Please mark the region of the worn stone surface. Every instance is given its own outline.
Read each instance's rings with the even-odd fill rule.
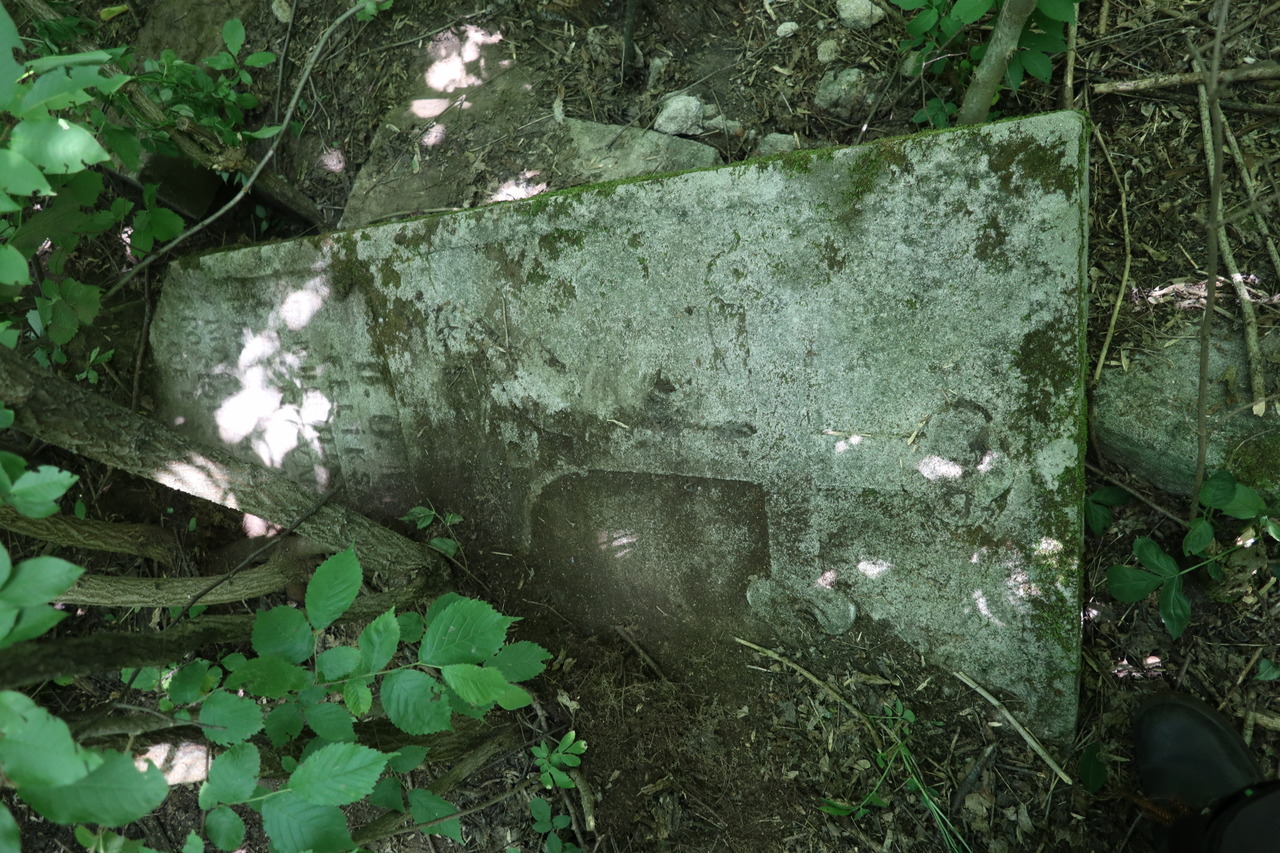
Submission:
[[[483,543],[472,564],[493,571],[523,556],[533,570],[524,589],[594,630],[625,623],[667,670],[680,676],[705,663],[742,671],[733,635],[764,641],[809,624],[828,633],[891,630],[938,662],[1016,696],[1011,709],[1041,734],[1066,738],[1074,725],[1078,669],[1083,423],[1082,362],[1087,132],[1078,114],[1059,114],[573,191],[431,218],[188,259],[172,267],[152,331],[162,416],[313,483],[342,471],[347,497],[375,514],[396,515],[425,499],[468,516]]]

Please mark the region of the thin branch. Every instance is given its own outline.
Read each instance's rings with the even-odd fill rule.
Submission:
[[[1095,84],[1093,90],[1095,94],[1132,93],[1200,84],[1203,80],[1203,74],[1196,72],[1186,72],[1155,75],[1135,80],[1119,81]],[[1222,72],[1218,79],[1223,84],[1280,78],[1280,66],[1265,66],[1251,65]],[[1220,54],[1220,48],[1215,45],[1215,54]]]
[[[979,694],[997,709],[1013,727],[1030,747],[1065,784],[1072,785],[1073,780],[1048,754],[1033,735],[1025,728],[999,700],[962,672],[956,670],[953,675]]]

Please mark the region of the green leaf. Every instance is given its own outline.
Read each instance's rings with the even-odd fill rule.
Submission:
[[[1269,659],[1263,658],[1257,663],[1257,672],[1254,679],[1261,681],[1272,681],[1280,679],[1280,667]]]
[[[1052,61],[1046,53],[1035,50],[1026,50],[1019,54],[1023,67],[1028,74],[1043,82],[1048,82],[1052,75]]]
[[[229,853],[240,849],[244,839],[245,827],[243,821],[236,813],[226,806],[219,806],[208,813],[205,818],[205,831],[211,842],[220,849]]]
[[[1200,489],[1199,498],[1200,503],[1207,508],[1220,509],[1225,506],[1235,497],[1236,479],[1226,470],[1219,470],[1205,480]]]
[[[1127,504],[1131,499],[1131,494],[1125,489],[1119,486],[1109,485],[1101,488],[1090,494],[1087,499],[1091,502],[1113,507]]]
[[[416,643],[422,638],[425,626],[422,614],[410,611],[396,615],[396,621],[399,627],[401,641],[408,643]]]
[[[1100,745],[1096,742],[1088,745],[1081,750],[1079,761],[1079,775],[1081,783],[1090,794],[1096,794],[1106,784],[1107,776],[1107,769],[1104,763],[1099,759]]]
[[[450,729],[451,711],[439,682],[425,673],[411,669],[402,669],[383,678],[381,693],[382,702],[389,718],[396,727],[408,734],[427,734]]]
[[[1193,520],[1184,538],[1182,545],[1183,555],[1188,556],[1195,554],[1202,554],[1205,550],[1214,540],[1214,529],[1205,517],[1201,516]]]
[[[1163,584],[1165,579],[1153,574],[1133,567],[1121,565],[1112,565],[1107,572],[1107,584],[1111,595],[1119,601],[1130,603],[1141,601]]]
[[[350,646],[335,646],[318,655],[316,661],[316,668],[319,679],[326,682],[336,681],[345,677],[354,671],[361,661],[361,655],[359,650]]]
[[[346,550],[327,559],[317,568],[307,587],[305,599],[308,621],[317,630],[328,627],[350,607],[359,591],[363,577],[353,545]]]
[[[400,626],[393,608],[382,614],[368,624],[362,631],[358,642],[361,658],[361,668],[364,673],[376,673],[388,664],[396,652],[400,638]]]
[[[409,792],[408,796],[411,814],[416,824],[429,823],[443,817],[456,813],[457,809],[447,801],[424,789],[414,789]],[[443,835],[462,844],[460,820],[455,818],[434,825],[422,831],[426,834],[436,834]]]
[[[11,575],[0,591],[0,601],[16,607],[32,607],[52,602],[68,590],[85,570],[57,557],[43,556],[24,560],[12,569]]]
[[[267,51],[262,51],[253,53],[246,57],[243,64],[248,67],[258,68],[267,66],[274,62],[277,57],[274,53]]]
[[[1086,500],[1084,507],[1085,522],[1091,532],[1096,536],[1102,536],[1111,523],[1113,515],[1111,509],[1104,505],[1096,503],[1090,500]]]
[[[372,694],[369,684],[370,678],[348,680],[343,687],[343,695],[344,703],[352,716],[358,718],[369,712],[372,706]]]
[[[306,758],[290,776],[288,786],[295,793],[312,804],[341,806],[361,800],[370,793],[386,765],[388,757],[379,751],[354,743],[331,743],[319,749]]]
[[[18,512],[28,517],[38,519],[49,517],[57,513],[58,507],[56,503],[79,478],[67,472],[51,466],[40,466],[37,470],[24,472],[14,480],[5,499]]]
[[[9,148],[38,167],[46,174],[67,174],[81,171],[92,165],[109,159],[109,155],[87,130],[77,124],[65,120],[45,116],[28,118],[20,122],[12,129],[9,140]]]
[[[265,730],[273,745],[277,747],[296,737],[301,733],[303,726],[303,714],[302,709],[296,702],[288,702],[274,708],[267,716],[265,723]]]
[[[260,655],[275,655],[291,663],[299,664],[310,658],[314,651],[314,636],[306,618],[301,611],[286,605],[281,605],[256,615],[253,628],[252,639],[253,648]]]
[[[1157,544],[1152,540],[1146,537],[1140,537],[1135,542],[1133,548],[1134,553],[1144,567],[1158,575],[1165,578],[1173,577],[1179,574],[1179,568],[1176,562]]]
[[[227,21],[222,27],[222,37],[227,50],[232,56],[238,55],[243,47],[245,40],[245,29],[242,22],[234,18]]]
[[[68,614],[49,605],[42,605],[31,607],[25,607],[18,611],[16,622],[0,642],[0,649],[6,648],[17,643],[41,636],[65,618]]]
[[[504,642],[507,630],[516,620],[498,613],[490,604],[473,599],[461,598],[452,602],[435,619],[429,619],[424,638],[419,651],[419,661],[434,667],[463,663],[479,663],[492,656]]]
[[[28,786],[58,787],[72,784],[85,777],[96,765],[97,760],[93,754],[82,749],[74,740],[66,723],[39,706],[24,694],[14,691],[0,692],[0,751],[0,763],[9,779],[20,788]]]
[[[392,771],[399,773],[408,773],[421,765],[428,751],[427,747],[416,745],[407,745],[399,749],[396,755],[390,758],[389,764]]]
[[[406,808],[404,800],[403,786],[398,779],[392,776],[387,776],[378,780],[368,798],[368,802],[372,805],[393,811],[403,813]]]
[[[353,720],[346,708],[341,705],[332,703],[320,703],[305,708],[306,722],[317,735],[326,740],[336,742],[347,742],[355,740]]]
[[[463,701],[476,705],[489,705],[495,702],[509,685],[504,675],[497,669],[481,667],[473,664],[450,664],[440,668],[441,675],[446,685],[454,691]]]
[[[200,706],[199,722],[207,739],[218,745],[227,746],[244,741],[263,728],[262,711],[252,699],[236,696],[224,690],[220,690],[211,694]]]
[[[31,280],[27,261],[23,254],[11,245],[0,245],[0,285],[29,285]]]
[[[0,148],[0,190],[12,195],[25,196],[36,194],[51,195],[53,190],[39,169],[24,157],[8,149]]]
[[[1263,515],[1267,512],[1266,504],[1258,493],[1248,486],[1237,484],[1231,500],[1220,508],[1221,512],[1231,517],[1239,519],[1250,520]]]
[[[956,0],[955,4],[949,14],[967,25],[974,23],[980,19],[991,9],[994,4],[993,0]]]
[[[95,823],[116,827],[134,822],[158,807],[168,794],[168,786],[162,773],[152,764],[143,772],[137,770],[130,756],[114,751],[101,752],[102,763],[85,777],[69,785],[51,786],[23,786],[21,793],[23,800],[44,817],[58,824]]]
[[[1068,24],[1074,21],[1076,4],[1080,0],[1038,0],[1036,9],[1050,19]]]
[[[538,644],[528,641],[520,641],[504,645],[492,658],[485,662],[484,666],[498,669],[509,682],[525,681],[538,675],[545,670],[545,662],[551,658],[551,654]]]
[[[350,837],[345,817],[339,807],[310,803],[289,790],[272,796],[264,801],[261,810],[264,829],[272,844],[272,850],[278,853],[335,853],[348,850],[355,846]]]
[[[309,671],[275,656],[264,656],[249,660],[226,679],[226,686],[230,689],[244,689],[253,695],[273,699],[278,699],[311,685],[313,676]]]
[[[509,711],[527,707],[532,704],[533,698],[527,691],[515,685],[508,684],[495,698],[499,706]]]
[[[932,8],[927,8],[914,17],[906,26],[906,31],[912,38],[921,36],[933,28],[937,24],[939,16],[937,10]]]
[[[1189,602],[1182,590],[1182,580],[1179,576],[1169,580],[1160,591],[1159,602],[1159,611],[1163,622],[1171,637],[1176,640],[1182,635],[1190,620],[1190,607]]]
[[[199,793],[199,807],[206,810],[220,804],[241,804],[252,798],[261,772],[261,763],[258,748],[249,742],[235,745],[213,760],[209,768],[207,780],[202,784]]]
[[[171,701],[177,705],[184,705],[193,703],[200,699],[205,693],[205,681],[211,666],[210,661],[199,659],[179,669],[170,679],[168,687],[168,694]]]
[[[0,805],[0,849],[9,853],[18,853],[21,849],[19,827],[7,807]]]

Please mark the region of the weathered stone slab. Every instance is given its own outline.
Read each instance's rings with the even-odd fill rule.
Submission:
[[[1086,127],[1078,114],[1060,114],[568,192],[432,218],[188,259],[172,267],[153,329],[162,414],[203,435],[320,483],[341,469],[349,497],[372,512],[393,516],[426,499],[474,520],[489,569],[523,556],[533,568],[530,590],[589,628],[625,624],[677,676],[698,660],[742,662],[731,636],[767,637],[805,622],[833,635],[879,622],[940,663],[1018,697],[1012,710],[1043,735],[1068,736],[1074,724],[1078,667],[1083,425],[1083,278],[1086,236]]]

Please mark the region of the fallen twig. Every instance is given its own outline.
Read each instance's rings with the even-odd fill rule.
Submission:
[[[1203,73],[1197,72],[1162,74],[1135,80],[1107,82],[1093,85],[1093,90],[1096,94],[1129,93],[1200,84],[1203,80]],[[1280,66],[1248,66],[1222,72],[1219,76],[1219,80],[1222,84],[1280,78]]]
[[[1014,717],[1002,703],[982,687],[962,672],[954,670],[953,675],[979,694],[996,708],[1022,737],[1031,748],[1066,785],[1073,785],[1073,780],[1048,754],[1033,735]]]

